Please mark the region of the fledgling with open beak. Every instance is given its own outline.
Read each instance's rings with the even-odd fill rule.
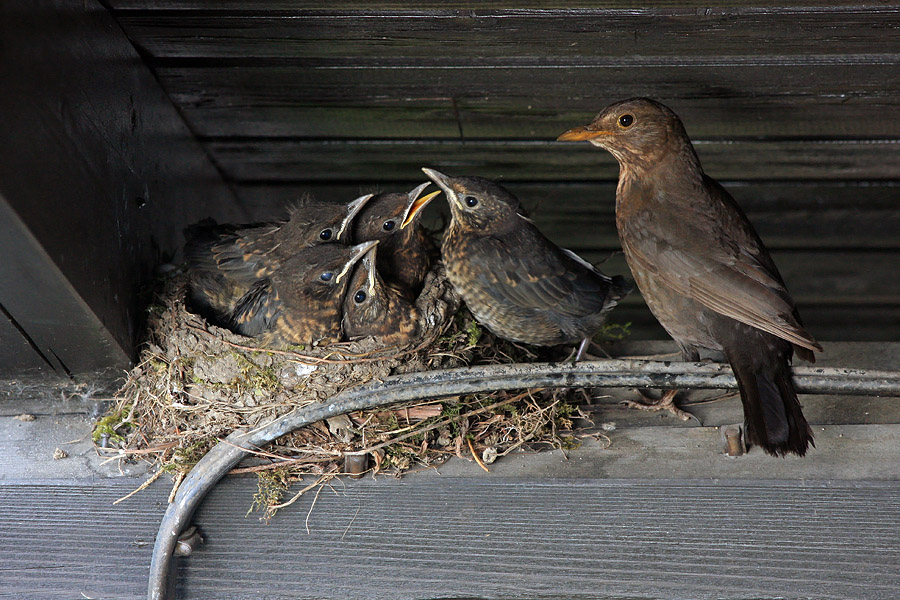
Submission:
[[[412,298],[416,297],[421,289],[423,281],[430,267],[433,246],[427,233],[420,223],[421,212],[419,208],[427,204],[439,191],[422,196],[422,192],[431,183],[423,183],[407,193],[384,193],[374,196],[361,211],[352,224],[351,238],[356,242],[371,240],[379,240],[377,268],[382,278]]]
[[[285,262],[310,247],[325,244],[350,244],[350,223],[373,196],[369,194],[345,204],[316,201],[306,196],[292,207],[286,220],[278,222],[250,225],[217,225],[209,220],[190,227],[185,233],[188,239],[185,249],[191,308],[201,314],[214,324],[227,327],[236,304],[252,287],[281,269]]]
[[[353,275],[353,267],[379,242],[371,241],[350,247],[338,244],[321,245],[304,249],[285,261],[282,266],[268,277],[259,280],[237,303],[229,319],[230,328],[237,333],[251,337],[262,338],[266,345],[283,344],[307,344],[339,341],[342,336],[342,305]]]
[[[377,248],[373,247],[362,258],[355,267],[349,288],[343,302],[343,328],[345,337],[350,341],[369,336],[376,336],[384,346],[404,346],[417,340],[420,336],[418,310],[405,294],[383,281],[377,269]]]
[[[518,342],[546,346],[580,342],[576,360],[582,358],[590,340],[601,328],[609,312],[632,288],[621,276],[610,278],[570,251],[560,248],[544,236],[531,221],[522,215],[518,199],[498,183],[478,177],[451,177],[425,167],[423,172],[445,192],[451,211],[451,220],[443,239],[442,254],[448,277],[477,320],[500,337]]]
[[[637,284],[652,313],[679,345],[686,360],[698,360],[700,348],[722,352],[732,367],[739,385],[748,441],[774,455],[805,454],[814,440],[794,390],[789,365],[794,353],[811,362],[821,347],[803,326],[794,303],[768,251],[740,207],[723,187],[705,174],[682,123],[671,109],[648,98],[633,98],[607,106],[590,124],[572,129],[559,136],[562,141],[587,141],[609,151],[621,164],[616,199],[616,222],[624,253]],[[666,393],[664,405],[671,405],[672,395]]]

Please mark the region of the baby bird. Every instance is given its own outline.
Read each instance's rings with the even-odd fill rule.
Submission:
[[[575,361],[582,358],[591,338],[601,327],[609,311],[632,289],[621,276],[610,278],[570,251],[556,246],[519,212],[519,201],[508,190],[493,182],[479,177],[451,177],[424,167],[425,174],[444,191],[451,209],[451,221],[443,238],[442,253],[448,277],[477,320],[500,337],[514,341],[544,346],[580,342]]]
[[[401,291],[384,282],[377,270],[376,248],[372,247],[361,259],[355,268],[343,305],[343,328],[346,339],[353,340],[368,336],[377,336],[385,346],[403,346],[418,339],[419,335],[419,314],[416,308]]]
[[[422,213],[415,208],[426,205],[439,191],[420,197],[421,192],[431,183],[423,183],[407,193],[384,193],[374,196],[358,214],[351,227],[351,239],[356,243],[368,240],[380,240],[377,267],[381,277],[411,298],[416,297],[421,289],[424,278],[429,269],[432,245],[427,233],[418,221]]]
[[[234,309],[228,318],[228,326],[235,332],[251,337],[261,338],[266,345],[293,344],[307,344],[338,341],[342,338],[341,315],[343,301],[351,280],[353,266],[377,245],[378,241],[370,241],[351,247],[335,244],[315,246],[302,250],[284,261],[279,269],[254,283],[246,294],[237,301]]]
[[[281,268],[285,261],[307,248],[322,244],[349,243],[349,224],[371,198],[370,194],[360,197],[346,205],[321,202],[306,198],[291,209],[288,218],[281,222],[252,225],[220,225],[207,221],[188,228],[185,252],[189,282],[189,294],[192,308],[216,325],[228,327],[237,304],[249,291]]]

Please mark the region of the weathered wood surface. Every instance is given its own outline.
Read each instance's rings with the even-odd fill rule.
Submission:
[[[140,292],[153,278],[153,268],[183,244],[181,228],[211,213],[232,219],[247,217],[170,102],[108,11],[96,1],[43,0],[24,3],[3,3],[0,9],[0,37],[3,41],[3,92],[0,96],[2,155],[0,162],[0,202],[7,226],[23,225],[16,238],[4,237],[0,282],[0,302],[60,372],[77,373],[101,367],[126,367],[133,352],[144,309]],[[21,376],[18,361],[0,360],[0,376]],[[0,345],[19,347],[21,339],[0,338]]]
[[[249,60],[231,65],[214,62],[195,66],[190,59],[168,61],[156,68],[161,81],[201,136],[280,136],[366,138],[485,138],[553,140],[568,128],[588,121],[609,102],[635,96],[652,96],[673,107],[681,115],[691,136],[824,136],[859,137],[900,135],[900,102],[898,98],[900,53],[861,63],[843,55],[788,59],[710,57],[706,62],[673,58],[595,59],[514,59],[475,62],[446,57],[431,60],[331,59],[298,59],[283,65],[265,66],[265,61]]]
[[[735,55],[739,56],[823,54],[823,49],[839,48],[842,53],[857,55],[883,55],[900,51],[900,21],[888,10],[871,11],[857,6],[833,6],[828,9],[806,7],[783,11],[716,9],[702,12],[690,7],[662,10],[611,9],[604,7],[575,10],[564,8],[498,8],[473,6],[473,10],[431,9],[384,10],[382,3],[372,3],[361,19],[353,19],[337,5],[275,13],[270,8],[231,14],[223,10],[187,13],[183,10],[123,12],[118,18],[144,50],[155,58],[299,58],[329,56],[366,55],[371,61],[396,57],[432,58],[446,53],[446,45],[454,47],[454,59],[484,60],[529,57],[578,57],[629,58],[634,55],[681,57]],[[860,35],[860,29],[872,29],[869,35]]]
[[[590,145],[529,140],[323,140],[252,138],[247,139],[217,138],[208,141],[208,147],[217,161],[234,181],[317,181],[370,183],[387,180],[417,179],[424,165],[455,174],[471,174],[511,180],[617,180],[619,166],[607,153]],[[892,179],[900,170],[900,140],[695,140],[695,146],[706,172],[717,179],[764,179],[785,180],[808,179]]]
[[[641,11],[674,11],[688,9],[699,14],[715,14],[720,11],[735,11],[740,14],[776,8],[793,11],[814,8],[825,11],[843,8],[878,10],[895,6],[887,3],[868,1],[846,0],[723,0],[712,7],[702,0],[649,0],[641,4]],[[323,9],[319,0],[108,0],[107,4],[115,9],[135,9],[192,11],[196,10],[226,12],[236,10],[258,11],[262,10],[291,12]],[[531,0],[520,1],[501,0],[491,3],[491,9],[499,9],[570,10],[577,15],[573,9],[597,10],[599,2],[586,0],[563,1]],[[384,11],[410,11],[410,4],[401,0],[380,1],[376,3],[365,0],[336,0],[328,3],[329,9],[371,12],[374,8]],[[416,9],[427,10],[451,9],[473,14],[478,14],[471,1],[457,0],[430,0],[416,3]],[[635,11],[634,3],[626,0],[607,0],[602,3],[603,9]]]
[[[215,489],[196,516],[208,542],[179,568],[179,598],[330,599],[463,598],[657,598],[690,599],[782,597],[873,600],[895,599],[900,567],[900,491],[895,483],[819,481],[791,482],[718,481],[522,480],[447,477],[427,480],[348,482],[323,489],[313,507],[310,493],[266,525],[245,514],[256,486],[252,479],[227,479]],[[167,491],[161,484],[116,507],[110,504],[136,483],[132,481],[0,486],[0,501],[4,510],[0,598],[113,597],[124,600],[145,598],[147,563]]]

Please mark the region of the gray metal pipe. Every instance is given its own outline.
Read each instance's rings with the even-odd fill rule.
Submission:
[[[737,383],[728,364],[668,362],[633,360],[607,360],[581,363],[540,363],[480,366],[397,375],[378,382],[347,389],[325,402],[302,407],[252,431],[238,430],[209,451],[185,478],[162,520],[155,544],[151,564],[148,592],[148,600],[167,600],[172,598],[170,567],[178,536],[185,529],[201,501],[220,479],[249,453],[246,449],[258,448],[300,427],[344,413],[380,407],[400,402],[482,392],[531,388],[561,388],[576,387],[694,389],[737,389]],[[840,368],[794,367],[793,380],[798,393],[900,397],[900,372]]]

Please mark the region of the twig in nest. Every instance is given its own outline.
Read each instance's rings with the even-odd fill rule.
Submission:
[[[278,469],[293,465],[300,464],[326,463],[335,461],[337,457],[329,456],[330,457],[312,458],[304,457],[288,459],[284,459],[278,462],[248,467],[244,467],[232,469],[228,474],[241,474],[261,472],[271,470]]]
[[[325,483],[337,475],[334,473],[326,473],[317,479],[317,481],[303,488],[289,500],[283,503],[269,506],[270,511],[277,510],[289,506],[298,500],[302,495],[316,487]],[[307,522],[307,533],[309,533],[308,526]]]
[[[405,434],[367,448],[362,450],[354,451],[349,451],[345,453],[350,455],[365,454],[408,438],[440,427],[449,423],[456,421],[484,412],[488,411],[503,405],[518,401],[529,394],[526,392],[490,405],[452,417],[431,425],[427,427],[416,429]]]
[[[163,471],[162,469],[158,469],[152,476],[145,481],[137,488],[131,492],[124,496],[114,501],[112,504],[115,505],[127,499],[150,486],[154,482],[162,475]]]
[[[489,473],[490,471],[485,465],[480,458],[476,452],[473,446],[471,439],[467,437],[467,442],[471,453],[475,461],[484,471]]]
[[[175,499],[175,496],[182,482],[186,476],[186,471],[178,471],[173,482],[173,486],[168,498],[168,503],[173,503]]]

